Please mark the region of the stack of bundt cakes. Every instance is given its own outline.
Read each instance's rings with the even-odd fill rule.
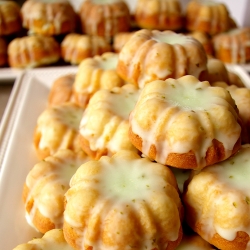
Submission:
[[[37,162],[29,171],[23,184],[22,199],[27,223],[41,233],[42,237],[17,246],[15,250],[60,248],[68,250],[147,249],[151,250],[216,249],[250,249],[250,199],[249,170],[250,136],[249,132],[250,120],[250,91],[237,76],[228,70],[224,60],[212,57],[213,49],[204,45],[213,46],[218,35],[232,28],[231,17],[225,5],[211,1],[191,0],[186,14],[196,13],[197,23],[181,11],[178,0],[166,0],[138,1],[135,17],[139,30],[131,29],[131,16],[127,5],[122,0],[85,0],[81,5],[82,34],[65,29],[74,25],[66,22],[62,24],[54,23],[41,29],[45,32],[65,30],[61,45],[52,33],[21,37],[23,44],[12,40],[9,49],[13,54],[10,65],[24,68],[43,65],[34,60],[46,53],[48,58],[44,61],[52,63],[50,56],[59,60],[60,55],[67,63],[77,65],[75,74],[62,74],[51,83],[46,106],[37,118],[32,136]],[[51,1],[27,0],[26,6],[42,6],[55,14],[46,4]],[[29,50],[27,44],[39,38],[48,50],[37,50],[35,41]],[[67,0],[53,0],[57,6],[64,6]],[[45,39],[55,41],[53,50]],[[217,17],[211,26],[209,22],[213,15]],[[35,24],[35,20],[29,21],[27,16],[26,23]],[[222,20],[228,21],[223,25],[217,23]],[[205,29],[195,29],[194,24]],[[21,55],[17,49],[18,45],[22,50]],[[204,23],[198,24],[200,18]]]
[[[134,33],[141,30],[146,30],[150,32],[176,32],[185,34],[199,41],[209,57],[215,57],[226,63],[245,64],[250,61],[249,42],[249,27],[238,27],[225,3],[214,0],[191,0],[185,5],[179,0],[137,0],[133,10],[125,0],[85,0],[73,8],[72,2],[68,0],[25,0],[22,6],[12,1],[4,1],[0,2],[0,38],[8,37],[7,46],[13,40],[24,37],[28,40],[31,36],[50,36],[58,42],[61,52],[57,60],[47,60],[47,55],[43,54],[44,59],[42,64],[38,62],[33,64],[12,64],[11,59],[11,50],[5,49],[8,60],[0,65],[20,68],[33,67],[40,67],[46,65],[79,65],[83,59],[108,52],[120,53],[121,49]],[[168,52],[173,61],[180,60],[184,63],[179,50],[175,49],[173,53]],[[190,69],[180,68],[181,73],[176,75],[194,74]],[[153,45],[152,41],[143,49],[147,51],[149,46]],[[186,53],[197,53],[188,48]],[[40,50],[44,51],[44,45],[40,44]],[[137,66],[133,66],[134,69],[142,66],[135,62]],[[26,43],[27,50],[33,49]],[[169,73],[176,77],[171,68]],[[166,73],[159,77],[164,80]],[[153,40],[160,39],[154,35]],[[183,45],[184,39],[178,44]],[[151,54],[146,57],[156,56]],[[135,72],[133,77],[138,77]],[[152,79],[158,79],[158,75]],[[200,64],[194,60],[195,64]],[[143,54],[139,56],[144,58]],[[150,76],[148,80],[152,80]]]

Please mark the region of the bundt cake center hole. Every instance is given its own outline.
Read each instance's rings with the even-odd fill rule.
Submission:
[[[121,198],[127,201],[135,201],[137,197],[141,199],[146,195],[144,195],[148,190],[156,188],[152,181],[152,175],[150,178],[150,173],[144,167],[136,166],[136,163],[123,161],[124,162],[117,162],[114,164],[119,164],[118,170],[117,172],[115,167],[108,167],[103,169],[104,173],[102,173],[104,177],[100,183],[100,190],[101,190],[117,198]]]
[[[202,89],[192,89],[184,90],[176,87],[175,89],[174,87],[174,91],[169,91],[167,94],[165,99],[170,103],[175,106],[178,106],[183,108],[184,109],[190,109],[194,110],[207,108],[205,107],[206,103],[210,104],[209,103],[210,101],[209,95],[205,95]]]

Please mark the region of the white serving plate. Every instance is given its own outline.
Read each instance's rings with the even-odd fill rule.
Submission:
[[[22,188],[26,177],[30,169],[38,162],[32,143],[32,138],[37,118],[46,107],[49,91],[52,84],[55,79],[65,74],[77,72],[77,67],[68,66],[70,67],[61,67],[41,69],[35,69],[26,71],[23,75],[17,78],[3,117],[0,128],[0,208],[0,250],[11,250],[19,244],[24,243],[40,235],[28,225],[24,217],[25,213],[22,201]]]
[[[17,69],[6,67],[4,68],[0,68],[0,84],[4,84],[12,82],[23,73],[23,70]]]
[[[77,67],[68,66],[70,67],[63,67],[40,69],[35,69],[27,71],[20,76],[16,81],[3,118],[0,129],[0,168],[1,166],[0,178],[0,250],[11,250],[19,244],[25,243],[34,237],[41,236],[37,232],[28,225],[25,219],[25,215],[24,206],[22,202],[22,190],[25,179],[29,171],[38,161],[32,144],[33,134],[37,119],[40,114],[46,107],[48,95],[53,81],[60,76],[70,73],[77,73]],[[240,76],[247,87],[250,87],[250,79],[248,73],[241,67],[228,65],[228,69],[236,73]]]

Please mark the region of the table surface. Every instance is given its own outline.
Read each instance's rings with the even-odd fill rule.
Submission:
[[[1,122],[4,112],[5,109],[8,102],[9,97],[11,93],[13,85],[14,85],[14,80],[13,82],[3,83],[0,82],[0,122]]]

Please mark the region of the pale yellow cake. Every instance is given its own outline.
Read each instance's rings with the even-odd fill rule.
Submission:
[[[185,75],[193,75],[198,78],[203,71],[206,70],[207,58],[206,52],[200,42],[189,36],[187,36],[170,31],[163,31],[142,29],[142,30],[135,32],[134,34],[124,46],[119,54],[117,69],[118,74],[125,80],[138,86],[141,88],[149,82],[156,80],[164,80],[168,78],[178,78]]]
[[[250,189],[249,185],[250,171],[250,162],[249,158],[250,150],[250,145],[246,144],[233,156],[223,162],[207,167],[193,175],[185,191],[183,200],[185,207],[186,215],[186,219],[191,228],[199,234],[204,239],[220,249],[224,249],[233,250],[233,249],[242,250],[249,249],[250,245],[249,241],[250,229]]]
[[[27,175],[23,190],[23,200],[25,207],[26,219],[30,226],[42,233],[46,233],[48,231],[56,228],[61,229],[63,225],[64,199],[64,195],[69,187],[69,181],[80,165],[88,161],[89,159],[83,151],[76,153],[71,150],[65,149],[67,150],[60,150],[51,156],[47,157],[43,160],[34,165]]]
[[[182,206],[177,189],[176,180],[169,168],[160,164],[150,161],[146,158],[142,158],[135,153],[126,151],[121,151],[112,157],[103,156],[100,160],[87,162],[80,167],[72,178],[70,184],[70,188],[65,195],[66,203],[63,228],[66,241],[75,249],[79,250],[90,249],[110,249],[119,250],[132,249],[143,250],[148,249],[171,250],[176,249],[180,242],[182,237]]]
[[[129,114],[134,107],[139,95],[139,91],[133,84],[127,84],[122,87],[118,87],[108,90],[103,89],[96,92],[92,97],[85,111],[84,112],[80,123],[79,130],[81,145],[82,149],[94,159],[98,159],[103,155],[108,155],[110,156],[121,150],[128,150],[137,152],[137,149],[133,146],[128,137],[128,122]]]
[[[51,36],[64,34],[69,33],[74,31],[76,27],[76,14],[71,4],[68,0],[28,0],[24,2],[21,8],[22,22],[23,27],[29,30],[30,33],[40,34],[47,35]]]
[[[134,146],[145,155],[159,163],[183,169],[201,169],[206,166],[227,159],[238,150],[241,144],[241,130],[240,119],[238,115],[238,110],[234,100],[226,89],[219,87],[211,87],[208,81],[201,82],[193,76],[185,76],[178,79],[167,79],[166,81],[158,80],[148,83],[142,90],[135,107],[130,114],[129,123],[129,137]]]
[[[60,149],[70,149],[76,152],[81,149],[79,141],[79,135],[78,131],[83,112],[83,109],[79,107],[75,104],[70,102],[66,102],[61,104],[45,108],[45,110],[41,113],[37,119],[36,126],[34,130],[34,134],[33,143],[36,152],[39,159],[43,159],[48,156],[52,155]]]
[[[39,250],[43,249],[50,250],[54,250],[58,249],[63,250],[75,250],[65,241],[64,237],[63,232],[61,229],[55,229],[51,230],[45,234],[40,238],[35,238],[26,243],[21,244],[15,247],[13,250]]]
[[[118,53],[107,52],[99,56],[95,56],[91,58],[87,58],[82,61],[79,66],[73,86],[73,91],[76,102],[78,105],[84,108],[86,107],[92,95],[97,91],[101,89],[105,89],[110,90],[115,87],[120,87],[125,84],[124,80],[118,75],[116,69],[118,61]]]

